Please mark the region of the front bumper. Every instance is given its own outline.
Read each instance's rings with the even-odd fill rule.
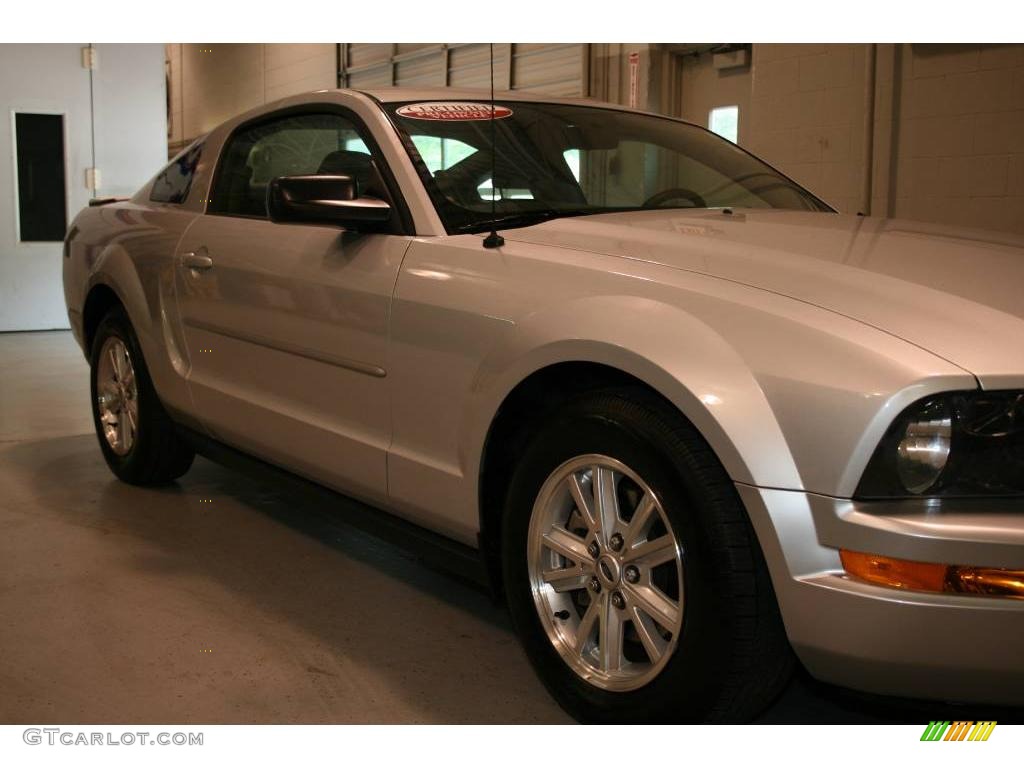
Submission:
[[[859,502],[800,492],[764,489],[737,484],[764,551],[789,639],[799,658],[815,678],[864,691],[898,696],[1009,705],[1024,705],[1024,600],[905,591],[868,584],[846,576],[839,561],[839,547],[909,560],[1007,568],[1024,568],[1024,504],[1020,501],[949,501],[929,507],[925,502]]]

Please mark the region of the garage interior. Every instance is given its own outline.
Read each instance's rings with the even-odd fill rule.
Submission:
[[[0,45],[0,102],[11,116],[0,128],[0,285],[0,651],[0,722],[414,723],[554,723],[569,722],[533,674],[503,610],[488,594],[353,526],[324,503],[200,459],[182,481],[162,489],[128,487],[112,478],[98,450],[90,412],[88,366],[67,328],[61,281],[61,240],[47,223],[32,224],[23,181],[30,167],[57,174],[56,196],[66,204],[65,228],[91,197],[130,195],[186,144],[238,112],[294,94],[334,87],[409,86],[487,87],[490,69],[488,44],[203,44]],[[496,88],[601,100],[677,117],[711,128],[768,161],[840,211],[1024,234],[1024,44],[494,44]],[[917,722],[929,707],[834,690],[799,674],[762,722]],[[20,115],[56,119],[57,150],[22,137]],[[41,205],[48,193],[41,183],[31,190]]]

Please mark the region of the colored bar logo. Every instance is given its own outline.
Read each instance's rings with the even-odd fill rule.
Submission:
[[[998,722],[995,721],[958,721],[951,723],[947,721],[931,721],[926,728],[920,739],[922,741],[987,741]]]

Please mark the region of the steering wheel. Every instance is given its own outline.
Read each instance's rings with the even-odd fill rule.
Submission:
[[[654,194],[642,203],[642,208],[650,208],[659,207],[670,200],[679,199],[684,199],[693,203],[696,208],[706,208],[708,203],[698,194],[690,189],[679,187],[664,190]]]

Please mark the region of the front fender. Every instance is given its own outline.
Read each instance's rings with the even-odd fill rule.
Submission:
[[[580,298],[523,318],[506,344],[496,348],[481,363],[465,413],[463,445],[467,446],[468,477],[479,474],[479,461],[491,422],[503,402],[521,381],[551,365],[572,361],[596,363],[624,372],[643,382],[674,404],[708,441],[732,479],[753,485],[772,480],[789,488],[801,486],[800,474],[770,404],[746,361],[720,334],[696,317],[672,305],[637,296],[600,296]],[[623,322],[623,318],[637,318],[635,323]]]
[[[709,278],[687,277],[683,280],[700,282],[686,294],[671,294],[672,301],[640,296],[584,296],[529,315],[482,361],[464,417],[462,441],[468,477],[479,477],[479,459],[496,412],[517,384],[536,371],[555,363],[576,360],[606,364],[636,377],[668,399],[704,436],[734,481],[755,486],[809,491],[834,496],[851,496],[871,454],[891,420],[911,402],[936,392],[975,387],[971,374],[886,333],[823,309],[773,294]]]
[[[502,404],[522,381],[548,366],[575,361],[603,364],[633,376],[665,397],[702,433],[734,481],[753,486],[806,490],[833,496],[851,495],[871,452],[894,415],[915,399],[937,391],[975,386],[970,374],[894,336],[819,307],[731,281],[633,260],[516,242],[492,253],[480,248],[478,237],[461,236],[443,241],[417,241],[409,248],[398,283],[392,318],[392,358],[389,373],[393,396],[394,439],[389,455],[389,492],[397,510],[471,544],[478,530],[481,468],[487,437]]]

